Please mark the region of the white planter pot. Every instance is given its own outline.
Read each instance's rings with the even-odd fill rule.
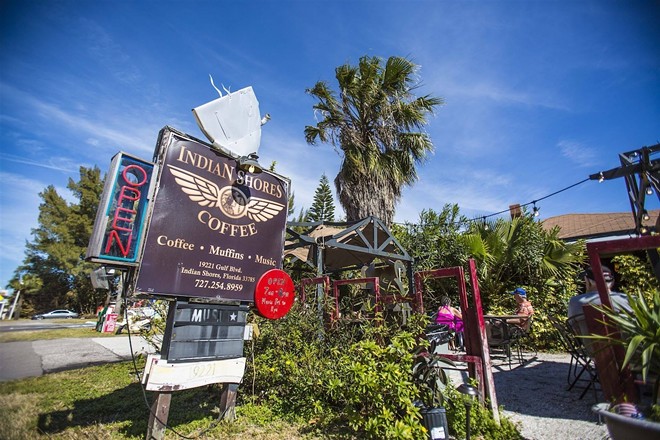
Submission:
[[[656,440],[660,439],[660,423],[651,421],[644,419],[640,419],[622,415],[609,411],[609,404],[605,403],[601,403],[591,408],[594,412],[604,419],[610,436],[612,440]]]

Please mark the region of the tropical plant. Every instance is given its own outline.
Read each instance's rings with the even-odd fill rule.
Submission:
[[[565,243],[556,237],[560,229],[545,231],[540,223],[535,221],[531,214],[509,220],[499,219],[486,227],[482,224],[472,224],[470,231],[465,236],[471,255],[478,261],[480,289],[486,306],[499,304],[505,293],[518,286],[530,287],[535,293],[544,293],[545,289],[559,284],[565,279],[573,279],[584,259],[584,246],[583,242]]]
[[[320,81],[305,91],[319,101],[313,107],[316,114],[322,117],[315,126],[305,126],[305,139],[311,146],[319,142],[328,142],[341,150],[342,162],[335,183],[338,199],[346,214],[348,221],[355,221],[370,216],[377,216],[389,227],[392,223],[396,206],[401,196],[402,188],[413,184],[417,179],[416,165],[422,162],[434,147],[428,134],[422,131],[427,117],[443,100],[429,95],[415,97],[413,92],[419,85],[416,79],[417,65],[405,58],[394,56],[388,58],[384,65],[379,57],[362,56],[357,66],[346,64],[336,68],[335,73],[339,89],[338,94],[324,81]]]
[[[285,317],[277,321],[250,316],[259,326],[259,334],[246,348],[247,368],[239,390],[241,398],[264,404],[276,414],[301,421],[320,431],[336,433],[338,426],[350,429],[356,438],[373,439],[428,439],[428,433],[423,426],[419,408],[415,403],[420,399],[424,386],[412,377],[415,348],[421,344],[419,337],[428,323],[428,317],[416,313],[411,316],[405,329],[381,319],[376,324],[370,321],[352,322],[338,321],[326,326],[320,325],[316,308],[298,302]],[[515,438],[516,428],[504,418],[501,426],[495,425],[486,408],[481,408],[483,415],[473,426],[473,432],[488,433],[484,438]],[[462,404],[453,406],[448,418],[464,425],[464,408]],[[447,387],[443,395],[458,395],[451,388]],[[450,431],[461,432],[462,427],[449,425]]]
[[[417,398],[417,389],[411,384],[410,375],[415,335],[387,325],[374,326],[366,322],[361,326],[338,324],[330,328],[320,325],[315,307],[298,304],[282,320],[272,321],[254,318],[260,329],[260,335],[246,351],[249,361],[242,387],[256,399],[268,404],[274,411],[306,419],[317,426],[338,424],[347,426],[362,438],[421,439],[422,429],[419,420],[419,412],[413,403]]]
[[[460,213],[458,205],[454,204],[446,204],[440,212],[430,209],[421,212],[416,223],[407,223],[403,225],[394,224],[390,230],[404,248],[414,255],[415,261],[416,270],[428,270],[442,267],[461,266],[466,264],[469,256],[469,249],[461,235],[461,226],[467,220]]]
[[[443,368],[456,366],[452,361],[445,357],[434,353],[436,347],[432,346],[430,350],[425,346],[417,349],[412,371],[412,376],[415,383],[420,389],[420,394],[423,402],[426,408],[437,408],[443,405],[445,398],[444,391],[448,383],[448,377]]]
[[[652,301],[647,301],[644,295],[640,294],[634,296],[627,294],[631,310],[621,309],[618,312],[603,306],[593,306],[605,315],[607,323],[615,326],[619,335],[591,335],[590,338],[608,341],[610,344],[621,345],[625,348],[625,355],[621,368],[633,365],[641,369],[642,379],[645,383],[649,378],[653,378],[652,393],[652,404],[657,408],[660,404],[659,398],[660,394],[660,293],[656,291],[653,295]]]
[[[632,254],[621,254],[612,258],[615,272],[620,276],[620,281],[617,289],[623,292],[634,294],[638,292],[642,292],[648,301],[652,301],[653,293],[660,291],[660,280],[654,275],[652,265],[648,256],[644,259]]]
[[[539,348],[553,348],[557,343],[552,326],[546,319],[549,315],[565,315],[567,301],[577,292],[576,277],[584,260],[585,247],[583,242],[567,243],[558,238],[559,228],[547,230],[529,214],[512,220],[500,219],[493,221],[470,221],[461,215],[457,205],[445,205],[441,213],[430,210],[422,211],[416,224],[394,225],[392,231],[405,249],[414,257],[416,269],[425,270],[457,266],[465,267],[470,257],[477,262],[479,286],[484,310],[494,313],[509,313],[517,307],[512,296],[506,293],[521,285],[528,290],[535,309],[534,330],[530,339]],[[445,295],[458,300],[457,283],[446,280],[431,279],[425,281],[423,302],[426,310],[434,310],[439,304],[440,296]]]

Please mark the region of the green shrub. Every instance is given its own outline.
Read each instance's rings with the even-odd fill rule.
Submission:
[[[634,255],[617,255],[612,260],[615,272],[620,275],[620,284],[613,289],[636,296],[639,292],[643,292],[646,300],[651,301],[655,292],[660,291],[660,283],[654,275],[653,270],[648,258],[644,260]]]
[[[239,397],[271,408],[279,416],[295,421],[307,423],[310,428],[332,433],[348,429],[356,438],[377,439],[401,439],[422,440],[429,437],[423,426],[418,408],[415,404],[421,397],[421,389],[413,383],[412,368],[416,348],[427,341],[419,338],[429,318],[419,315],[413,315],[404,329],[383,319],[362,321],[357,323],[339,322],[325,326],[319,325],[316,308],[306,308],[297,303],[286,317],[277,321],[269,321],[254,317],[259,329],[259,335],[247,349],[248,366],[239,393]],[[506,421],[499,428],[486,408],[475,409],[474,432],[488,433],[486,438],[517,438],[515,429]],[[458,408],[464,412],[463,406],[447,401],[448,408]],[[455,399],[456,392],[449,394]],[[461,432],[458,425],[454,431]]]
[[[472,437],[481,438],[491,440],[514,440],[523,439],[514,423],[500,414],[500,422],[499,426],[486,406],[478,405],[475,399],[470,407],[470,429]],[[469,397],[462,395],[454,388],[450,386],[446,390],[446,403],[445,407],[446,411],[450,434],[458,438],[466,438],[466,409],[465,402]]]

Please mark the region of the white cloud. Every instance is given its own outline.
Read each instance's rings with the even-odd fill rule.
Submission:
[[[6,84],[0,84],[4,100],[20,103],[21,107],[31,114],[32,125],[37,132],[39,125],[51,130],[53,126],[66,129],[67,135],[60,134],[56,142],[72,150],[79,161],[81,153],[87,157],[96,160],[104,155],[109,158],[119,150],[129,151],[135,154],[146,154],[150,159],[158,131],[162,126],[162,120],[158,122],[157,116],[144,113],[146,105],[132,112],[126,112],[125,108],[117,109],[109,102],[103,107],[93,107],[95,111],[82,112],[77,110],[78,101],[55,104]],[[76,138],[97,148],[92,149],[80,148],[76,145]],[[20,140],[25,147],[31,142],[41,142],[27,139]],[[41,141],[42,147],[52,149],[52,145],[45,147]],[[68,110],[65,105],[71,106]]]
[[[4,160],[11,162],[19,163],[68,173],[76,173],[81,165],[80,161],[71,158],[58,156],[48,156],[37,159],[33,159],[0,153],[0,157]]]
[[[79,37],[87,42],[84,46],[91,57],[95,60],[116,78],[120,82],[132,84],[137,83],[141,78],[141,72],[127,53],[128,51],[115,41],[107,31],[95,21],[84,18],[79,18],[80,28]]]
[[[596,159],[598,153],[593,149],[575,141],[565,140],[561,140],[557,145],[562,155],[563,156],[583,168],[592,167],[598,163]]]
[[[544,91],[536,90],[514,90],[507,86],[493,82],[480,77],[473,78],[471,82],[469,78],[462,77],[460,82],[449,83],[445,83],[445,87],[450,91],[448,96],[454,96],[460,99],[468,98],[473,99],[478,99],[482,105],[488,105],[490,102],[502,105],[521,105],[527,107],[540,107],[559,110],[568,110],[566,105]]]

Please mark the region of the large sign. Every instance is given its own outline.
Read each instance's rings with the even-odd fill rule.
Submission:
[[[161,132],[155,155],[159,164],[155,195],[142,258],[135,282],[134,292],[177,297],[199,297],[252,302],[257,280],[268,270],[281,267],[286,223],[289,181],[271,172],[252,174],[239,169],[237,160],[166,126]]]
[[[98,210],[93,231],[88,248],[86,258],[92,261],[121,266],[125,265],[134,266],[139,263],[139,252],[144,229],[154,165],[130,155],[120,152],[112,158],[111,166],[106,178],[104,189]]]

